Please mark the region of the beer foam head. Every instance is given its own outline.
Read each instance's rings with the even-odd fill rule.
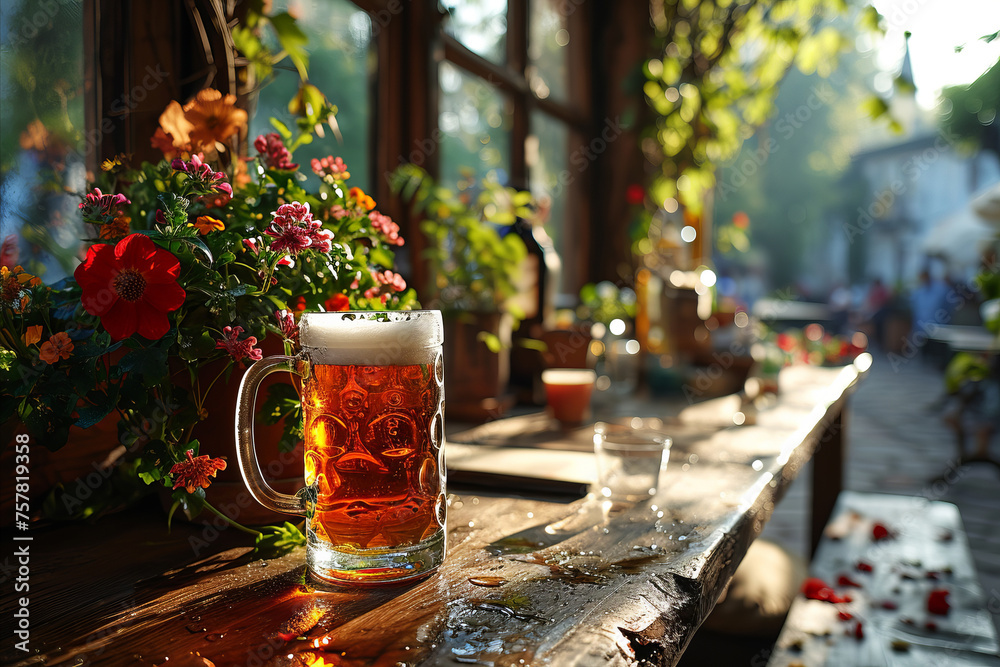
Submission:
[[[542,380],[545,385],[590,385],[594,383],[596,378],[596,374],[593,370],[583,369],[563,369],[547,369],[542,371]]]
[[[313,363],[332,365],[371,365],[375,366],[429,364],[436,362],[439,347],[443,342],[443,322],[439,311],[357,312],[305,313],[300,320],[300,339],[302,346]]]

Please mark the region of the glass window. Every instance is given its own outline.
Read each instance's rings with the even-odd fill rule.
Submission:
[[[531,114],[531,132],[526,143],[526,158],[531,192],[540,203],[549,203],[549,215],[545,225],[546,232],[551,237],[560,256],[564,256],[564,232],[568,210],[568,195],[569,187],[575,177],[581,175],[570,170],[568,162],[569,130],[566,125],[543,112],[536,111]]]
[[[531,0],[530,7],[528,45],[528,67],[526,72],[529,86],[536,96],[543,99],[550,97],[560,100],[567,99],[567,64],[570,35],[566,25],[566,18],[560,7],[564,4],[564,0]]]
[[[512,114],[512,103],[493,86],[480,78],[466,73],[448,62],[442,62],[439,71],[440,94],[439,109],[439,126],[442,133],[440,164],[440,181],[445,185],[457,183],[459,179],[471,176],[481,178],[491,171],[496,171],[500,182],[505,184],[509,179]]]
[[[39,4],[30,0],[14,0],[0,3],[0,125],[0,230],[3,264],[19,264],[51,285],[71,273],[76,266],[82,228],[78,213],[79,198],[66,192],[80,193],[85,189],[85,151],[96,150],[94,142],[85,142],[84,105],[83,1]]]
[[[324,138],[315,137],[313,143],[302,146],[294,153],[295,162],[305,165],[304,172],[314,179],[307,165],[312,158],[321,158],[331,154],[342,157],[350,170],[352,183],[367,191],[372,187],[371,136],[374,111],[372,87],[377,70],[377,57],[370,16],[348,0],[275,0],[273,12],[288,11],[297,17],[299,25],[309,38],[309,81],[320,89],[338,109],[336,122],[340,132],[338,137],[327,125]],[[268,120],[273,116],[293,128],[294,119],[288,110],[288,103],[298,89],[299,79],[294,69],[284,68],[261,90],[250,128],[250,141],[259,134],[275,131]]]
[[[506,60],[507,8],[507,0],[449,0],[443,3],[448,16],[445,21],[445,31],[463,44],[471,51],[498,64],[503,64]]]

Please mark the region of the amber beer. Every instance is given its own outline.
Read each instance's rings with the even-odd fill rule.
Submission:
[[[445,497],[442,446],[443,434],[443,393],[442,328],[440,314],[434,310],[397,313],[307,313],[300,320],[301,359],[269,358],[304,377],[302,398],[305,433],[305,490],[297,497],[283,496],[299,504],[290,511],[306,514],[308,533],[307,561],[314,576],[333,582],[377,583],[423,576],[440,564],[444,553]],[[268,507],[268,489],[255,489],[252,466],[244,466],[241,454],[241,469],[252,493]]]

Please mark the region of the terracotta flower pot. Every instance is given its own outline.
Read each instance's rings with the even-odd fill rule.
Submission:
[[[511,317],[501,313],[444,313],[445,406],[447,418],[463,421],[483,421],[501,416],[514,404],[514,398],[507,390],[510,372]],[[497,336],[503,347],[497,352],[491,351],[479,335],[483,332]]]

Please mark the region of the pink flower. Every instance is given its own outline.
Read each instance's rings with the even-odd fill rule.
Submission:
[[[123,205],[132,203],[123,194],[103,194],[99,188],[94,188],[94,190],[86,195],[83,202],[79,204],[78,208],[82,210],[82,215],[85,220],[99,218],[103,218],[107,216],[114,217],[117,213],[119,208]]]
[[[243,328],[239,326],[235,327],[226,326],[223,331],[226,338],[217,342],[216,349],[224,349],[237,361],[241,361],[246,358],[256,361],[262,359],[262,350],[258,348],[254,347],[257,343],[256,337],[250,336],[243,340],[239,340],[239,336],[243,333]]]
[[[274,169],[291,171],[297,169],[300,165],[291,162],[291,154],[283,143],[279,134],[275,133],[269,133],[265,135],[259,135],[254,142],[254,146],[263,160],[267,168]]]
[[[314,172],[322,178],[329,177],[336,181],[343,181],[349,179],[350,175],[344,162],[340,157],[327,156],[321,159],[312,159],[310,164]]]
[[[399,234],[400,227],[390,217],[373,210],[369,214],[369,219],[373,229],[383,234],[390,244],[401,246],[404,244],[404,240]]]
[[[283,336],[290,340],[297,340],[299,335],[299,329],[292,312],[286,309],[282,309],[274,313],[280,330]]]
[[[316,221],[310,223],[309,231],[311,243],[311,248],[323,253],[329,253],[332,249],[332,240],[334,235],[332,231],[323,229],[320,222]]]
[[[377,285],[365,291],[364,296],[369,299],[381,295],[384,303],[388,295],[387,292],[403,292],[406,288],[406,284],[401,275],[388,270],[383,272],[377,272],[371,274]]]
[[[314,220],[308,204],[293,203],[281,205],[273,214],[273,219],[265,233],[274,238],[270,245],[271,251],[286,252],[294,255],[310,247],[322,253],[329,253],[332,248],[333,232],[322,228],[322,223]]]
[[[194,154],[189,162],[176,157],[171,163],[172,170],[185,172],[194,183],[205,185],[210,192],[223,193],[232,198],[233,192],[231,185],[225,181],[226,175],[222,171],[217,172],[204,162],[202,154]]]
[[[348,215],[348,211],[340,204],[336,204],[330,208],[329,214],[335,219],[340,220]]]
[[[281,205],[276,211],[272,213],[273,220],[264,233],[274,238],[270,245],[270,249],[274,251],[296,254],[310,247],[312,243],[311,224],[313,220],[308,204],[293,203]]]

